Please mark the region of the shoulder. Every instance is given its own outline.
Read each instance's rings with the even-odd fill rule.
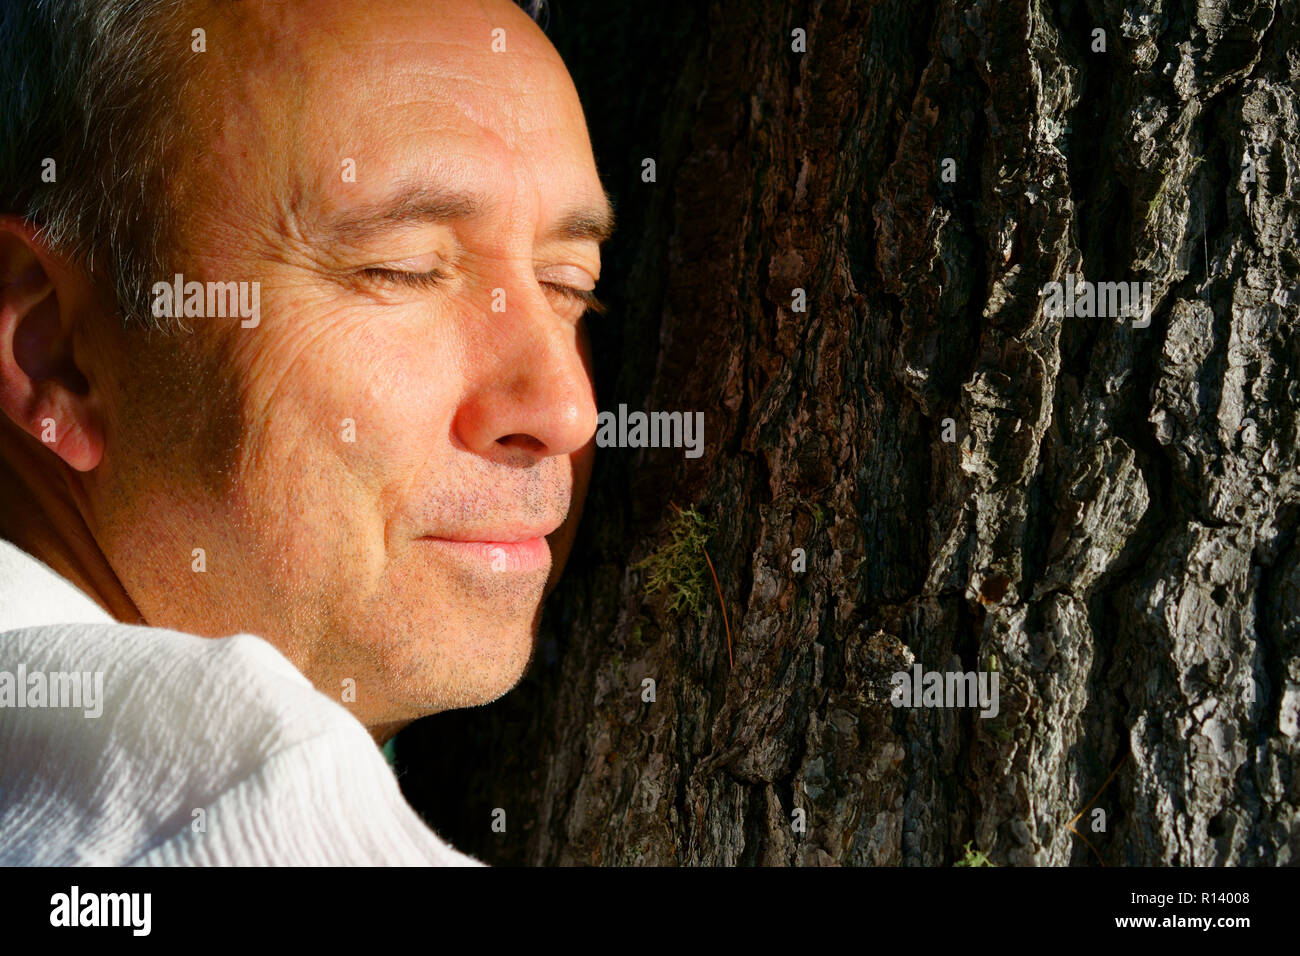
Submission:
[[[93,707],[76,709],[47,706],[27,730],[62,732],[76,727],[79,736],[118,743],[165,744],[197,750],[214,759],[231,743],[240,743],[239,752],[268,752],[314,734],[360,726],[346,709],[317,691],[283,654],[265,640],[248,634],[212,639],[167,629],[112,623],[68,623],[32,627],[0,633],[3,660],[22,665],[31,684],[35,674],[76,674],[84,692],[93,698]]]
[[[211,639],[165,629],[107,623],[32,626],[0,633],[0,666],[32,688],[43,679],[48,688],[43,706],[10,709],[0,723],[0,846],[6,863],[192,862],[195,855],[212,863],[261,860],[307,862],[360,827],[378,826],[381,835],[410,831],[427,858],[445,848],[405,803],[388,766],[364,727],[339,703],[323,695],[271,644],[251,634]],[[335,800],[345,817],[309,813],[310,803]],[[381,862],[379,850],[367,843],[351,856],[357,861]],[[65,699],[47,693],[61,674]]]

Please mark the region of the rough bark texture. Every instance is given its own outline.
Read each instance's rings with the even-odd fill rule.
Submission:
[[[953,864],[968,841],[998,864],[1288,864],[1300,858],[1300,484],[1297,461],[1300,397],[1296,224],[1300,208],[1300,29],[1294,0],[1161,0],[1048,4],[1031,0],[911,0],[618,5],[556,0],[550,29],[586,102],[597,156],[622,218],[603,283],[615,306],[594,328],[601,408],[705,411],[708,443],[697,461],[674,449],[602,450],[572,568],[548,608],[539,654],[525,683],[493,707],[429,718],[403,732],[397,749],[407,796],[458,846],[496,864]],[[734,669],[711,579],[701,620],[671,614],[634,564],[664,545],[674,502],[716,523],[708,546],[730,617]],[[1000,714],[891,706],[889,676],[917,662],[929,670],[1000,669]],[[1070,273],[1079,280],[1152,282],[1152,323],[1046,315],[1040,290]],[[657,159],[657,183],[641,182],[642,158]],[[792,29],[807,30],[807,53],[791,53]],[[792,311],[793,288],[807,289],[807,313]],[[807,549],[807,572],[792,570],[792,549]],[[642,702],[642,678],[657,681],[656,702]],[[506,810],[506,833],[491,830],[493,808]],[[953,418],[958,440],[943,441],[943,419]]]

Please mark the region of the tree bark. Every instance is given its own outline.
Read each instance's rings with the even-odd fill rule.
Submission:
[[[1300,29],[1290,0],[753,2],[627,5],[555,0],[549,32],[571,67],[621,224],[601,281],[614,307],[593,329],[600,408],[704,411],[707,440],[698,460],[677,449],[601,449],[575,557],[546,614],[537,658],[522,686],[491,707],[426,718],[399,735],[398,760],[406,795],[453,844],[493,864],[954,864],[971,846],[1001,865],[1288,864],[1300,854],[1300,526],[1297,200],[1300,195]],[[700,618],[669,612],[667,593],[647,594],[644,560],[664,548],[676,510],[693,507],[714,526],[706,546],[722,595],[708,576]],[[919,664],[926,670],[999,672],[1000,713],[891,705],[891,675]],[[1043,305],[1046,283],[1151,282],[1151,321],[1052,315]],[[656,182],[642,181],[643,158],[656,159]],[[792,52],[793,30],[806,30],[807,52]],[[505,833],[492,829],[493,809],[505,809]]]

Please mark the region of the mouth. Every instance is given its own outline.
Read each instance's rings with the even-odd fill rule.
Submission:
[[[458,563],[496,573],[512,573],[549,571],[552,559],[551,551],[546,536],[559,527],[559,523],[543,527],[487,529],[420,537],[419,541],[428,542]]]

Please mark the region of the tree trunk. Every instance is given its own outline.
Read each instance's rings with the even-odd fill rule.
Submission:
[[[774,0],[623,5],[555,0],[549,29],[585,101],[597,157],[621,218],[602,283],[614,307],[593,327],[600,408],[705,412],[703,457],[663,448],[602,448],[573,563],[548,607],[538,654],[525,682],[494,706],[421,720],[398,738],[406,795],[453,844],[493,864],[951,864],[978,850],[999,864],[1285,864],[1300,856],[1300,475],[1297,471],[1300,345],[1297,329],[1300,29],[1290,0],[778,2]],[[1000,710],[893,706],[891,675],[922,671],[999,673]],[[1044,305],[1047,282],[1151,282],[1151,319],[1057,315]],[[671,611],[672,590],[646,593],[658,555],[683,559],[675,574],[701,613]],[[712,524],[704,548],[670,549],[680,507]],[[655,159],[656,182],[643,182],[643,158]]]

